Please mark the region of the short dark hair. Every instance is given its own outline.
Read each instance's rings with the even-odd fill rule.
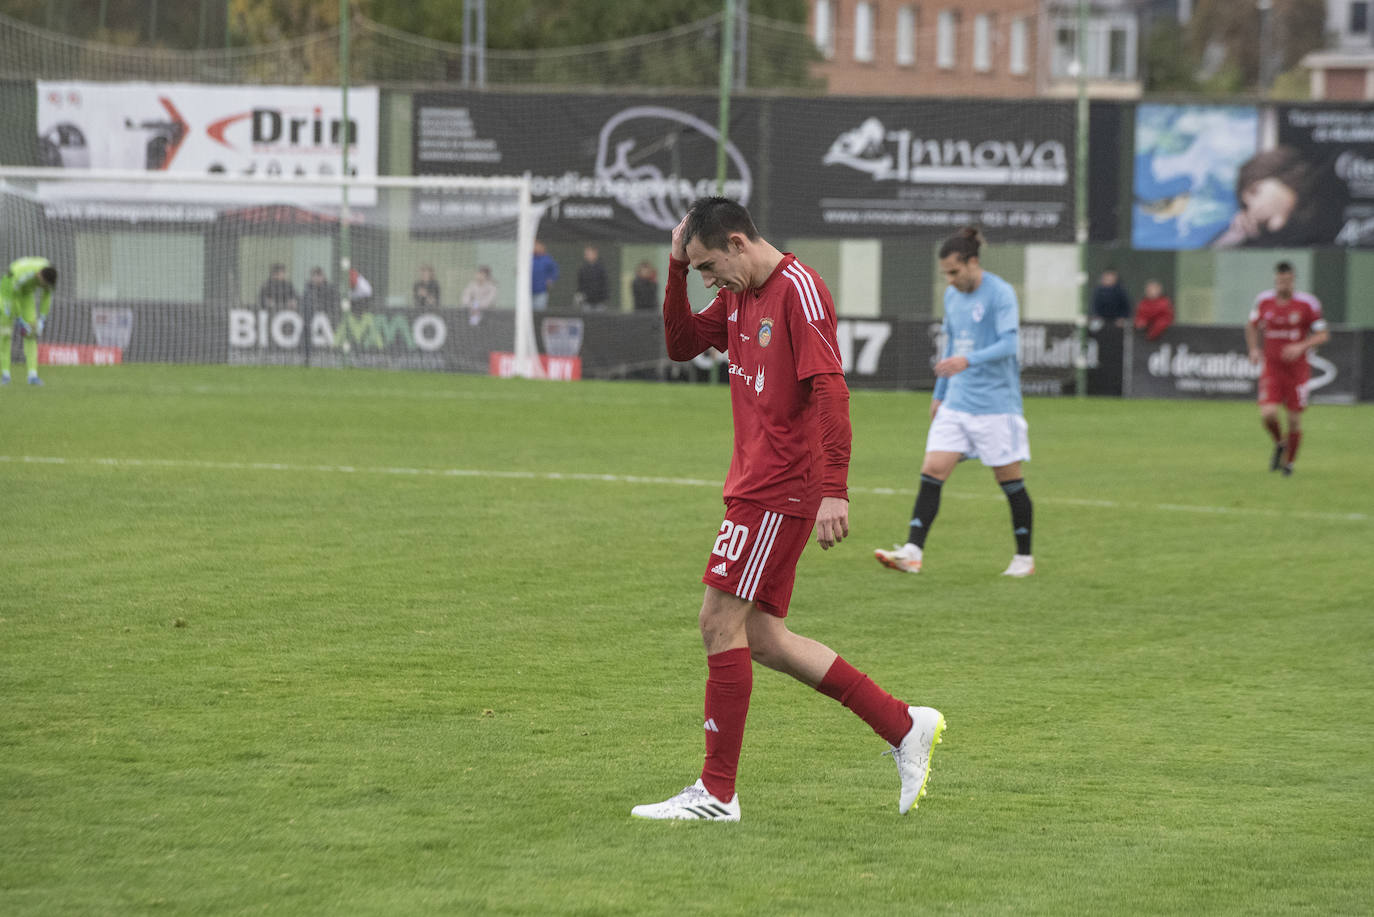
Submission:
[[[938,258],[943,259],[953,254],[959,255],[961,261],[967,261],[971,258],[978,258],[981,246],[985,243],[985,239],[976,227],[969,226],[962,229],[954,235],[946,239],[939,250]]]
[[[1267,178],[1273,178],[1285,184],[1300,197],[1309,193],[1312,180],[1312,170],[1301,154],[1292,147],[1280,146],[1257,154],[1240,166],[1237,172],[1236,188],[1237,196],[1241,197],[1248,186]]]
[[[725,197],[713,196],[699,198],[691,204],[682,239],[683,246],[695,238],[708,250],[727,250],[729,243],[729,234],[737,232],[742,233],[752,241],[758,240],[760,235],[747,209],[737,202]]]
[[[1296,272],[1291,262],[1285,260],[1277,263],[1274,268],[1275,273],[1286,274],[1291,274]]]
[[[40,269],[39,276],[44,282],[50,286],[54,285],[58,278],[57,270],[50,265]]]
[[[284,263],[273,263],[270,267],[270,273],[274,273],[280,271],[285,271],[286,267]]]

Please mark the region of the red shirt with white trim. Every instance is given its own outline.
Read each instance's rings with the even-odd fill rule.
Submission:
[[[762,286],[739,293],[719,289],[716,297],[701,313],[692,314],[685,289],[689,264],[671,258],[665,293],[664,314],[669,353],[676,358],[712,347],[729,353],[729,377],[734,425],[734,450],[724,489],[725,499],[745,499],[786,515],[815,518],[822,496],[846,497],[843,483],[824,480],[822,434],[808,380],[823,374],[837,374],[842,382],[843,370],[837,341],[835,308],[829,291],[819,275],[787,252]],[[844,436],[842,461],[847,468],[850,440]]]
[[[1249,323],[1256,326],[1262,335],[1266,370],[1308,373],[1308,362],[1306,354],[1291,362],[1282,359],[1282,348],[1288,344],[1305,340],[1311,333],[1326,330],[1319,300],[1313,295],[1302,292],[1294,292],[1291,298],[1281,301],[1273,290],[1266,290],[1258,296],[1249,317]]]

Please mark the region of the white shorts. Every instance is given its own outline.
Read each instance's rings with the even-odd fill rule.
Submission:
[[[941,406],[930,426],[926,446],[926,452],[959,452],[967,459],[977,458],[986,466],[996,468],[1023,461],[1029,461],[1028,424],[1021,414],[970,414]]]

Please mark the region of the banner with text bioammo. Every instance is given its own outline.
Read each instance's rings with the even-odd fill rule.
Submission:
[[[1073,109],[1071,103],[1033,101],[1004,102],[911,100],[890,102],[867,99],[779,99],[769,105],[767,198],[770,225],[789,235],[943,235],[969,224],[979,225],[1000,241],[1073,241]]]
[[[621,95],[454,93],[417,93],[413,98],[413,170],[415,175],[525,175],[530,177],[534,202],[545,206],[539,232],[551,238],[666,240],[695,197],[716,193],[717,157],[717,99],[687,96],[627,98]],[[726,194],[750,207],[754,199],[760,105],[756,100],[733,99],[729,135],[725,148]],[[442,215],[446,197],[439,193],[417,194],[416,209],[421,216]]]

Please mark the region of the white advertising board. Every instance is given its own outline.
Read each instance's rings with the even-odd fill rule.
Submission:
[[[344,126],[341,92],[322,87],[214,86],[190,84],[58,82],[37,82],[37,130],[41,165],[76,169],[160,171],[180,175],[219,174],[276,178],[338,176],[342,168],[342,143],[349,138],[349,173],[359,177],[376,177],[379,140],[379,91],[373,86],[348,90],[348,128]],[[340,200],[339,190],[327,186],[293,187],[287,200],[267,186],[260,197],[238,184],[230,188],[207,185],[91,182],[46,182],[39,188],[43,199],[74,198],[125,200],[332,204]],[[375,203],[375,190],[360,188],[350,193],[350,203],[365,206]]]

